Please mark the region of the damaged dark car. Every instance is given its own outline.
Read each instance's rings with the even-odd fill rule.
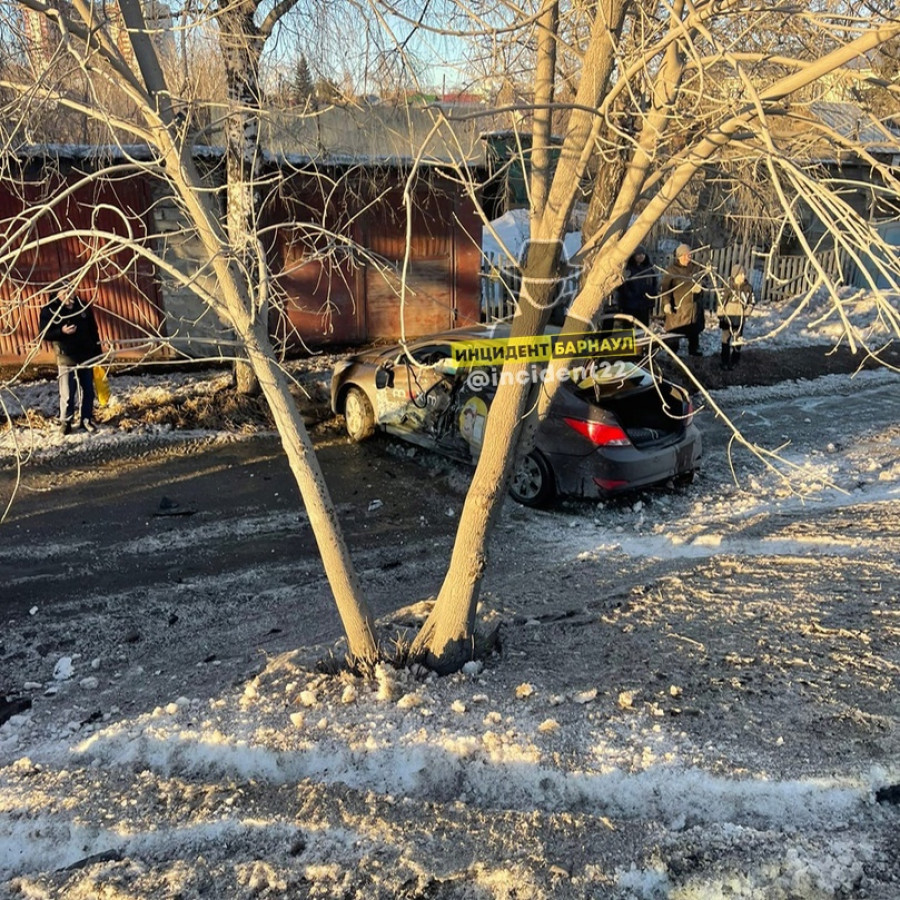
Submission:
[[[688,393],[675,383],[654,376],[637,358],[582,361],[559,386],[547,417],[539,424],[532,450],[517,460],[509,491],[515,500],[529,506],[546,506],[556,497],[598,498],[673,480],[691,481],[701,459],[701,436],[693,421],[693,411]],[[509,324],[499,323],[449,331],[410,342],[404,348],[398,344],[372,350],[339,361],[333,370],[331,390],[332,411],[343,416],[350,440],[361,442],[380,430],[466,463],[476,464],[483,445],[485,421],[500,378],[500,366],[464,367],[454,361],[452,345],[467,342],[509,338]]]

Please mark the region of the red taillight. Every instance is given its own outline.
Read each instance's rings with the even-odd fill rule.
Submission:
[[[629,482],[622,480],[615,480],[603,479],[599,477],[594,477],[593,480],[596,485],[606,492],[611,492],[618,489],[623,488],[628,486]]]
[[[692,401],[689,398],[686,405],[687,409],[685,419],[685,427],[691,424],[693,419],[694,409]]]
[[[619,426],[593,421],[587,421],[566,417],[563,421],[577,432],[598,446],[622,446],[630,444],[629,438]]]

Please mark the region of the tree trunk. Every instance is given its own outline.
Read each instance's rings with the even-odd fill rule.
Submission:
[[[559,10],[557,0],[545,0],[538,22],[538,54],[535,78],[535,106],[532,151],[531,207],[532,217],[540,217],[545,209],[551,176],[551,162],[550,147],[552,132],[552,115],[556,66],[556,48]]]
[[[518,438],[527,412],[536,402],[538,385],[517,375],[530,369],[526,362],[511,362],[504,365],[502,379],[490,408],[480,457],[465,502],[447,574],[431,613],[413,644],[411,656],[423,658],[427,665],[440,673],[454,672],[474,656],[474,619],[481,582],[488,559],[488,540],[494,524],[502,509],[513,465]],[[531,243],[524,273],[519,312],[512,321],[511,338],[541,334],[549,319],[554,277],[558,271],[561,243]]]
[[[251,364],[245,359],[239,358],[234,360],[233,371],[234,387],[237,393],[244,396],[253,397],[259,396],[261,390],[259,380]]]
[[[413,644],[412,653],[440,672],[453,672],[473,656],[475,644],[474,624],[478,597],[487,559],[489,538],[504,501],[526,415],[536,408],[540,385],[516,376],[529,367],[523,363],[507,363],[503,368],[504,377],[491,404],[479,460],[464,505],[448,570],[430,615]],[[538,189],[538,193],[548,198],[540,216],[532,218],[532,239],[524,269],[518,314],[512,321],[511,338],[542,334],[549,320],[562,247],[561,241],[588,158],[595,110],[609,82],[614,60],[612,38],[624,19],[624,0],[602,0],[584,65],[592,76],[581,80],[557,168],[550,190]]]
[[[307,432],[270,343],[264,302],[253,302],[265,290],[267,270],[261,257],[260,281],[251,282],[235,254],[214,202],[196,170],[189,148],[179,147],[173,138],[172,119],[165,82],[154,48],[148,39],[139,0],[119,0],[128,12],[129,32],[142,75],[157,104],[148,124],[157,135],[160,152],[173,189],[177,191],[208,257],[219,284],[219,295],[210,301],[216,312],[234,331],[247,350],[248,364],[258,377],[304,503],[345,632],[350,660],[369,663],[378,658],[374,622],[364,598],[338,522],[338,518]]]
[[[300,492],[344,629],[351,663],[373,664],[378,653],[375,623],[367,605],[361,599],[362,593],[337,516],[312,444],[282,370],[277,363],[265,326],[256,325],[255,334],[241,335],[247,349],[249,362],[258,378],[261,389],[274,418],[287,458]]]
[[[225,125],[227,190],[227,229],[230,242],[251,285],[264,285],[262,269],[266,262],[254,237],[259,231],[261,154],[259,145],[260,97],[259,68],[263,39],[255,23],[256,0],[231,0],[222,3],[219,27],[219,42],[224,63],[229,110]],[[260,391],[259,381],[252,367],[238,353],[234,366],[234,383],[239,394],[256,397]],[[261,290],[254,313],[264,321],[268,320],[268,305],[265,293]]]

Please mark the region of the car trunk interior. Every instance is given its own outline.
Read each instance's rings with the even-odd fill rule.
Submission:
[[[617,393],[600,401],[599,405],[613,413],[633,444],[638,448],[677,440],[683,435],[686,425],[685,404],[681,396],[668,385],[656,385]]]

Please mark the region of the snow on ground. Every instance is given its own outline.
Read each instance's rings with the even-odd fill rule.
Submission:
[[[9,718],[0,731],[0,897],[97,897],[562,898],[803,900],[900,897],[898,809],[879,794],[900,781],[897,720],[900,449],[900,414],[844,443],[813,417],[817,402],[868,394],[890,404],[896,373],[879,371],[821,378],[802,387],[809,414],[807,438],[781,451],[796,473],[791,485],[743,451],[717,460],[687,492],[546,513],[507,507],[499,528],[535,550],[492,582],[484,608],[512,622],[502,660],[474,664],[446,680],[380,666],[373,681],[324,677],[314,667],[324,648],[311,646],[271,659],[257,677],[208,699],[191,696],[192,672],[176,672],[170,701],[136,715],[115,704],[117,687],[144,676],[102,658],[61,657],[45,681],[14,687],[55,700]],[[836,317],[819,298],[789,332],[775,332],[783,310],[759,310],[748,333],[762,345],[788,347],[835,338]],[[213,390],[222,375],[164,373],[113,377],[114,403],[143,392],[166,400],[182,391]],[[97,437],[14,434],[41,461],[89,443],[186,439],[179,433],[120,432],[106,426]],[[795,385],[717,390],[712,399],[724,409],[771,418],[798,392]],[[56,383],[43,381],[4,392],[5,404],[54,414]],[[870,297],[847,301],[848,318],[876,340],[880,310]],[[0,436],[2,451],[14,449],[9,429]],[[423,610],[412,608],[391,621],[416,619]]]

